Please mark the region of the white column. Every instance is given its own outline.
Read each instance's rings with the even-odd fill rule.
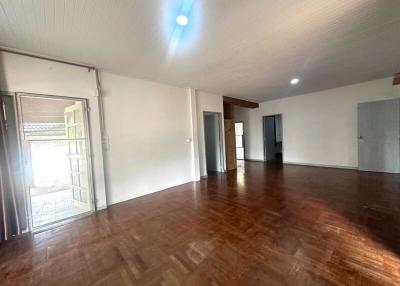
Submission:
[[[197,109],[196,90],[192,88],[188,88],[187,93],[189,100],[189,104],[191,131],[191,135],[192,167],[193,181],[200,181],[200,166],[199,149],[198,130]]]

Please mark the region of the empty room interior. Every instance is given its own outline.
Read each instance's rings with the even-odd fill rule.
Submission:
[[[251,1],[229,0],[0,0],[0,285],[200,285],[204,286],[267,285],[400,285],[400,0],[269,0]]]

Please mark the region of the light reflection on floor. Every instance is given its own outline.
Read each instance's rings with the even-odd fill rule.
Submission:
[[[60,191],[33,196],[32,196],[31,200],[32,212],[33,223],[33,227],[37,227],[74,216],[87,212],[75,206],[74,206],[72,194],[72,190],[62,190]]]
[[[237,182],[238,186],[243,187],[244,187],[245,183],[245,161],[243,160],[237,160]],[[242,190],[244,189],[239,189]]]
[[[237,160],[237,169],[238,173],[244,173],[245,169],[245,161],[243,160]]]

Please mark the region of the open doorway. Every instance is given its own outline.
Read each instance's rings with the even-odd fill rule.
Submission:
[[[236,152],[236,159],[239,160],[243,160],[245,159],[244,142],[244,126],[243,122],[236,122],[235,125],[235,132]]]
[[[28,201],[30,207],[31,227],[34,229],[53,224],[80,215],[88,213],[94,210],[91,174],[91,164],[86,102],[86,100],[33,95],[19,94],[18,98],[20,113],[20,126],[22,153],[24,165],[25,182],[27,187]]]
[[[204,112],[204,126],[205,146],[206,158],[207,172],[223,172],[224,170],[223,150],[222,143],[222,114],[213,112]]]
[[[283,151],[282,144],[283,146],[282,119],[282,114],[276,114],[278,115],[264,116],[263,119],[263,127],[264,149],[264,161],[273,161],[277,162],[282,163],[283,159]]]

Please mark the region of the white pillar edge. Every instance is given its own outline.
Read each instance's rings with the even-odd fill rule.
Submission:
[[[189,99],[190,124],[191,135],[191,145],[192,167],[192,173],[193,181],[200,181],[200,162],[199,147],[198,132],[197,109],[197,105],[196,90],[192,88],[187,88],[187,95]]]

